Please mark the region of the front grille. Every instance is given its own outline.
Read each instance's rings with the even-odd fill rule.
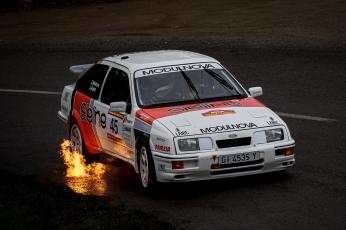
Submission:
[[[216,143],[219,149],[220,148],[228,148],[232,147],[243,146],[250,145],[251,141],[251,137],[243,137],[245,138],[228,139],[221,140],[217,140]]]

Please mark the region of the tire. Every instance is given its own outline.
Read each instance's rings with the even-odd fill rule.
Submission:
[[[149,145],[146,143],[142,142],[138,145],[137,154],[138,152],[138,157],[139,175],[142,189],[146,192],[149,192],[154,191],[158,184],[156,177],[156,173],[154,163]]]
[[[95,162],[99,160],[99,154],[91,154],[88,152],[86,147],[84,143],[83,137],[80,130],[79,126],[75,123],[73,123],[70,129],[70,133],[69,131],[70,137],[69,135],[72,146],[71,145],[72,151],[77,151],[81,153],[85,157],[86,161],[87,164]]]

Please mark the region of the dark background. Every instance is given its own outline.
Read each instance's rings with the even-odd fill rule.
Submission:
[[[64,175],[65,169],[58,152],[60,143],[67,137],[66,128],[56,117],[61,95],[28,94],[0,92],[1,105],[0,116],[2,121],[0,139],[1,146],[0,183],[0,227],[8,229],[17,228],[86,228],[150,229],[175,228],[200,229],[345,229],[346,198],[345,143],[345,65],[346,61],[345,42],[345,3],[341,1],[278,1],[263,0],[257,1],[163,1],[145,1],[131,0],[116,2],[100,2],[62,7],[41,7],[29,10],[7,11],[0,14],[0,89],[44,90],[57,92],[76,79],[68,70],[69,65],[86,63],[115,53],[163,49],[184,49],[207,54],[221,61],[245,87],[262,86],[265,94],[259,99],[275,111],[335,119],[334,123],[282,117],[287,123],[297,144],[296,151],[296,165],[285,173],[276,173],[212,181],[165,185],[152,197],[141,192],[137,176],[130,166],[106,158],[102,159],[108,170],[102,182],[105,188],[101,194],[89,187],[86,195],[76,194]]]

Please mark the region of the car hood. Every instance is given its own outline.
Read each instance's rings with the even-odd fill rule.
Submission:
[[[274,112],[267,108],[261,103],[252,98],[249,101],[239,100],[225,101],[213,103],[207,103],[176,107],[169,107],[157,109],[145,109],[144,112],[154,120],[160,123],[168,129],[176,136],[185,136],[217,133],[224,132],[230,132],[240,130],[261,128],[271,126],[283,125],[283,122]]]

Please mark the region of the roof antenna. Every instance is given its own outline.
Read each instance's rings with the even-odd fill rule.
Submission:
[[[125,56],[121,57],[121,60],[124,60],[129,58],[129,56]]]

